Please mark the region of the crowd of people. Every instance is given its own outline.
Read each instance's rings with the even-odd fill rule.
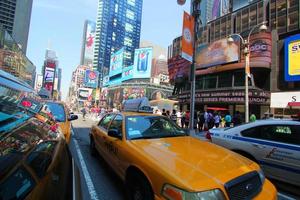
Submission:
[[[227,127],[231,127],[236,126],[240,124],[244,121],[243,117],[239,111],[236,112],[233,116],[228,112],[224,113],[224,112],[220,113],[222,112],[203,110],[205,111],[195,111],[194,116],[194,129],[196,129],[199,131],[203,131],[208,130],[212,128]],[[174,110],[173,109],[171,113],[169,110],[162,109],[162,111],[161,111],[157,109],[153,112],[156,114],[160,114],[168,117],[173,121],[183,128],[189,128],[190,120],[190,112],[189,110],[185,111]],[[256,116],[252,113],[250,116],[250,122],[252,122],[256,121]]]

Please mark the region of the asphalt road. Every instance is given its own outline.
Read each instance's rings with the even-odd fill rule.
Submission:
[[[89,132],[91,125],[97,122],[88,119],[84,122],[80,116],[79,119],[73,122],[73,132],[72,139],[70,143],[70,149],[76,164],[79,168],[80,172],[82,194],[83,200],[93,199],[94,200],[107,200],[125,200],[125,189],[124,185],[120,179],[116,176],[106,163],[102,160],[100,156],[92,157],[89,151]],[[290,187],[283,184],[275,184],[280,193],[278,200],[279,199],[283,199],[287,200],[300,199],[300,197],[296,197],[289,194]]]

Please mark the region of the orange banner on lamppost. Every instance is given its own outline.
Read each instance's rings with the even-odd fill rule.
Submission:
[[[192,62],[193,58],[193,50],[194,32],[194,17],[190,15],[186,12],[184,12],[183,21],[182,40],[182,57],[187,60],[191,62]]]

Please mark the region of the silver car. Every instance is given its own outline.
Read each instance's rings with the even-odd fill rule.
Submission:
[[[214,143],[236,152],[255,161],[260,164],[266,175],[272,178],[298,186],[300,186],[300,121],[284,120],[258,120],[256,122],[245,124],[231,128],[210,129],[205,138],[209,138]]]

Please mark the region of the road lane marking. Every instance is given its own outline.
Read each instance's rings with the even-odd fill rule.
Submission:
[[[277,196],[283,198],[285,200],[296,200],[296,199],[280,193],[278,193]]]
[[[92,200],[97,200],[99,199],[97,194],[93,183],[90,175],[87,168],[86,164],[84,160],[81,152],[77,141],[74,138],[74,143],[75,147],[78,157],[81,167],[84,177],[86,184],[87,185],[89,194]]]

